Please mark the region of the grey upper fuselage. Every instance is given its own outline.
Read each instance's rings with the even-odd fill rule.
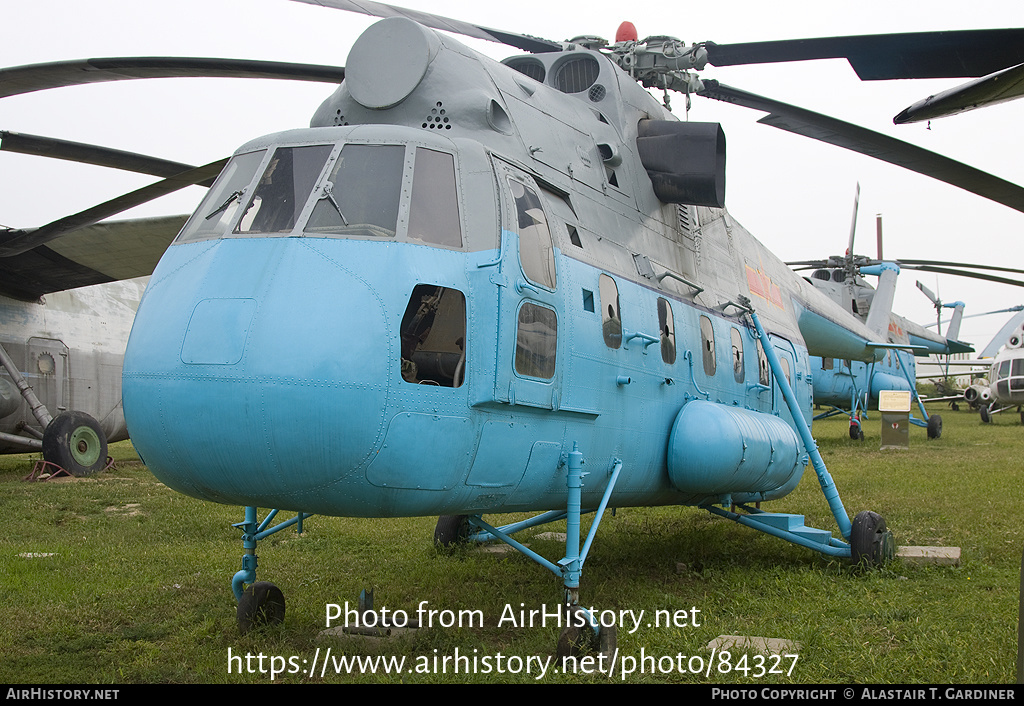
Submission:
[[[656,196],[637,152],[638,126],[642,120],[676,120],[669,111],[601,52],[569,44],[563,52],[514,57],[499,65],[449,37],[400,18],[390,18],[374,25],[356,41],[348,57],[345,82],[315,111],[310,127],[354,125],[411,125],[460,140],[467,134],[488,151],[530,172],[543,187],[561,195],[579,224],[582,247],[562,249],[575,258],[681,298],[691,299],[696,306],[725,312],[738,296],[748,296],[770,330],[793,341],[804,340],[811,354],[857,357],[839,341],[802,336],[796,323],[806,310],[872,339],[869,331],[782,263],[722,209],[662,203]],[[468,230],[469,250],[495,248],[494,229]],[[703,287],[699,294],[675,275]]]

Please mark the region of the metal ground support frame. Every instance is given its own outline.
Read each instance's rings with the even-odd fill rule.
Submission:
[[[267,529],[280,510],[275,509],[271,510],[261,523],[257,521],[258,507],[248,506],[244,509],[245,521],[231,525],[242,530],[243,547],[245,552],[242,558],[242,569],[235,574],[232,580],[232,590],[237,600],[241,600],[245,584],[254,584],[257,565],[256,549],[258,541],[267,537],[290,526],[297,525],[297,532],[301,533],[303,520],[313,515],[300,512],[292,518]]]
[[[840,498],[834,482],[827,469],[792,389],[787,380],[778,358],[755,312],[747,303],[747,311],[762,342],[762,346],[772,371],[775,381],[782,393],[794,422],[795,429],[800,437],[811,460],[827,502],[843,537],[849,541],[852,528],[852,524]]]
[[[583,510],[581,506],[583,478],[587,474],[582,471],[583,455],[576,444],[569,454],[567,480],[567,510],[549,511],[524,521],[496,528],[487,523],[479,516],[469,516],[468,522],[483,531],[469,535],[468,541],[480,542],[498,540],[506,544],[562,579],[564,588],[564,604],[567,611],[582,611],[592,629],[594,640],[600,643],[602,651],[608,647],[614,649],[614,635],[606,636],[593,617],[579,605],[579,587],[583,567],[622,467],[622,462],[616,459],[609,474],[609,479],[598,507],[593,510]],[[565,519],[567,523],[565,556],[557,563],[552,562],[513,539],[510,534],[528,528],[556,521]],[[580,541],[581,517],[585,513],[594,512],[595,518],[582,545]],[[563,637],[559,638],[559,650],[562,649]]]
[[[43,482],[57,478],[64,477],[75,477],[74,475],[57,464],[46,460],[37,460],[34,465],[32,471],[22,479],[23,481],[38,482]],[[114,465],[114,459],[107,455],[103,469],[105,471],[111,469]]]
[[[916,426],[927,428],[928,426],[929,416],[917,392],[916,385],[916,381],[910,378],[909,373],[900,356],[898,350],[894,351],[899,369],[910,386],[912,397],[917,403],[923,419],[918,419],[911,415],[909,421]]]
[[[848,558],[852,556],[851,545],[834,538],[829,531],[803,526],[803,516],[784,513],[770,513],[744,505],[738,505],[748,514],[741,514],[713,506],[704,506],[707,511],[726,519],[829,556]]]

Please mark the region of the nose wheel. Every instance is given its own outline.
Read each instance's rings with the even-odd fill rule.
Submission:
[[[247,586],[238,602],[236,616],[239,629],[243,635],[251,630],[283,623],[285,615],[285,601],[282,591],[273,583],[262,581]]]
[[[559,664],[564,664],[566,658],[574,659],[590,654],[598,653],[600,666],[609,664],[617,646],[617,628],[614,624],[595,628],[591,626],[591,617],[579,605],[569,605],[564,607],[565,625],[562,629],[557,643],[556,654]]]

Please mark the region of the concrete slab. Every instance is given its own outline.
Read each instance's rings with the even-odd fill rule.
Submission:
[[[517,551],[512,547],[503,543],[494,543],[481,545],[471,550],[478,553],[502,555]]]
[[[960,547],[898,546],[896,553],[897,557],[909,563],[948,566],[960,566],[961,551]]]
[[[721,635],[707,644],[707,649],[720,651],[725,650],[749,651],[767,654],[798,654],[801,647],[800,643],[785,639],[753,636]]]
[[[350,629],[340,626],[321,630],[318,634],[318,640],[327,639],[343,639],[362,640],[372,642],[381,642],[409,634],[415,630],[415,628],[403,627]]]

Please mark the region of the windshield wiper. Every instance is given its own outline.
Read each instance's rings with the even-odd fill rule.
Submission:
[[[327,181],[324,185],[322,191],[321,199],[327,199],[335,207],[345,226],[349,226],[349,223],[336,200],[333,196],[333,182]]]
[[[205,217],[206,221],[210,219],[222,212],[225,211],[232,202],[240,198],[243,194],[245,190],[241,189],[233,192],[220,206]]]

